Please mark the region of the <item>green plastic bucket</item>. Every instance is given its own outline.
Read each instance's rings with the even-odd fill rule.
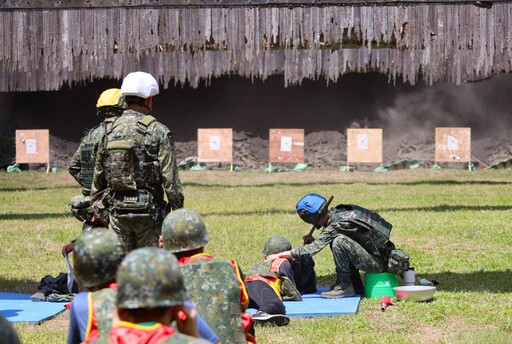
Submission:
[[[385,272],[375,274],[365,273],[365,296],[371,298],[380,298],[384,296],[394,297],[395,295],[393,288],[399,285],[395,274]]]

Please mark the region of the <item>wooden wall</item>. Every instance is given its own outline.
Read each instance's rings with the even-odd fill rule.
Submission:
[[[458,84],[512,71],[512,57],[509,48],[512,37],[512,4],[497,3],[489,9],[468,5],[436,4],[420,4],[413,6],[337,6],[257,7],[239,6],[217,7],[154,7],[42,8],[0,10],[0,24],[4,32],[0,36],[0,91],[59,90],[63,84],[89,81],[101,78],[122,79],[126,73],[136,70],[144,70],[157,76],[164,86],[188,83],[196,88],[202,79],[208,81],[215,77],[234,74],[263,80],[276,73],[284,76],[285,86],[299,84],[305,79],[325,78],[333,82],[346,73],[375,71],[385,74],[392,83],[400,76],[411,84],[424,79],[429,85],[442,79]]]

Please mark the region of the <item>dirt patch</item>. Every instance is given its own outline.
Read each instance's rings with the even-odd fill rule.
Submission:
[[[325,170],[339,169],[339,167],[346,164],[346,135],[337,131],[320,131],[310,133],[305,136],[305,161],[311,168]],[[397,137],[384,137],[383,160],[384,165],[405,159],[412,160],[419,160],[422,167],[429,168],[434,164],[435,148],[434,133],[418,131]],[[240,169],[261,170],[268,165],[268,140],[254,135],[249,132],[242,131],[233,133],[233,146],[234,164],[238,165]],[[512,138],[506,132],[481,139],[473,140],[471,144],[472,161],[477,168],[482,168],[512,156]],[[52,136],[50,140],[50,149],[51,161],[60,169],[66,169],[71,158],[78,146],[79,142],[71,142]],[[188,141],[184,142],[175,142],[177,159],[178,164],[186,163],[184,161],[197,159],[197,141]],[[358,170],[370,169],[371,170],[378,165],[355,165]],[[208,164],[209,169],[223,169],[227,167],[219,164]],[[455,166],[462,167],[462,163]]]

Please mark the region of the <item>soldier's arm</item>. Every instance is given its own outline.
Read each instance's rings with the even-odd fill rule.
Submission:
[[[91,196],[95,195],[107,188],[107,182],[104,167],[105,155],[103,151],[103,146],[100,144],[97,152],[92,183],[91,188]]]
[[[183,189],[180,180],[176,160],[174,144],[171,133],[168,131],[162,134],[160,148],[158,152],[158,158],[161,171],[162,180],[162,184],[167,196],[170,206],[172,210],[183,208],[184,204],[184,198]]]
[[[308,254],[312,256],[319,252],[326,246],[330,244],[337,234],[336,230],[330,225],[324,228],[316,240],[312,243],[300,246],[291,251],[291,254],[295,260],[302,255]]]
[[[71,175],[76,180],[81,184],[81,182],[79,178],[79,172],[80,174],[82,168],[81,163],[81,153],[82,149],[84,146],[86,141],[89,141],[91,136],[93,132],[98,127],[96,127],[88,131],[87,131],[87,132],[81,139],[80,143],[70,162],[68,166],[68,170]]]
[[[77,150],[72,157],[70,162],[68,166],[68,170],[70,174],[76,181],[80,183],[78,176],[79,172],[81,171],[80,154],[82,143],[81,143],[78,148]]]

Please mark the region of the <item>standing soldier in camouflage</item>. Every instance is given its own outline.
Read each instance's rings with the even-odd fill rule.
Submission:
[[[109,227],[115,231],[126,245],[128,250],[146,246],[157,246],[161,225],[166,213],[183,207],[184,197],[177,169],[174,145],[171,133],[167,127],[156,120],[150,113],[154,102],[154,98],[159,92],[158,83],[152,75],[144,72],[132,72],[124,78],[121,88],[121,93],[129,108],[113,122],[102,141],[95,167],[91,196],[94,199],[103,192],[109,211]]]
[[[191,302],[219,336],[222,343],[256,343],[252,318],[244,311],[248,308],[249,299],[243,279],[243,274],[235,260],[217,259],[210,255],[203,252],[209,241],[210,235],[200,214],[196,210],[184,208],[173,212],[167,215],[162,226],[161,247],[175,254],[179,261],[185,280],[186,285],[191,295]],[[214,299],[217,303],[212,303]]]
[[[118,290],[116,299],[117,315],[119,321],[114,323],[108,337],[108,343],[136,343],[140,344],[159,343],[196,343],[201,344],[210,342],[198,337],[195,321],[196,311],[185,306],[184,303],[188,296],[177,260],[172,253],[156,248],[148,247],[134,250],[129,253],[119,268],[117,276]],[[174,321],[177,329],[171,326]],[[100,342],[107,342],[103,338]]]
[[[327,200],[319,194],[306,194],[296,205],[296,211],[302,220],[318,228],[323,227],[322,231],[316,240],[309,240],[309,243],[291,250],[281,252],[268,256],[269,261],[280,257],[289,259],[299,257],[306,254],[314,255],[327,246],[331,248],[336,268],[336,281],[331,290],[321,293],[322,298],[335,298],[350,297],[361,292],[360,288],[362,284],[358,269],[371,273],[378,273],[386,271],[398,274],[409,269],[409,255],[405,252],[395,248],[394,244],[388,239],[393,226],[377,214],[357,205],[341,204],[329,210]]]
[[[88,131],[81,141],[80,145],[70,161],[68,168],[69,172],[77,181],[82,187],[82,195],[73,197],[71,201],[71,209],[76,218],[84,222],[84,231],[92,226],[105,225],[101,218],[97,219],[97,215],[95,216],[94,211],[90,205],[90,198],[91,188],[98,145],[104,136],[105,128],[109,127],[115,118],[119,117],[126,108],[126,104],[121,96],[121,90],[117,88],[113,88],[103,91],[96,103],[97,115],[101,121],[97,126]]]
[[[293,270],[290,260],[283,258],[276,258],[278,259],[264,261],[253,266],[248,270],[247,276],[244,281],[247,289],[250,300],[249,307],[258,309],[252,318],[256,323],[280,326],[288,325],[290,320],[286,315],[285,305],[282,300],[289,301],[301,301],[302,298],[295,284]],[[284,251],[291,250],[291,243],[285,238],[279,235],[276,235],[267,240],[262,253],[266,257],[270,255]]]

